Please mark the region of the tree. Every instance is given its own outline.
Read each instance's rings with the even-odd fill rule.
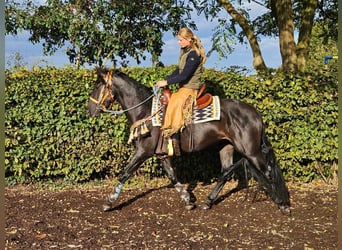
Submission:
[[[266,68],[258,42],[261,36],[279,36],[279,46],[282,59],[282,69],[286,71],[298,71],[302,72],[305,70],[307,61],[309,57],[311,34],[314,23],[322,26],[326,37],[325,42],[331,38],[337,42],[337,17],[338,5],[337,0],[249,0],[245,1],[239,0],[213,0],[209,1],[195,0],[190,0],[196,10],[205,13],[207,18],[217,18],[220,8],[225,10],[230,15],[231,21],[227,17],[226,22],[230,22],[229,29],[236,38],[241,42],[246,38],[250,46],[253,56],[253,65],[257,72]],[[249,10],[244,9],[241,3],[250,3],[251,1],[264,7],[265,12],[260,14],[253,21],[249,17]],[[219,33],[215,33],[213,40],[215,49],[220,50],[220,46],[214,44],[222,41],[215,37],[226,36],[225,31]],[[294,33],[298,31],[298,41],[296,44]],[[237,30],[236,25],[240,27],[241,33],[233,33]]]
[[[326,23],[333,24],[328,28],[329,32],[323,42],[327,43],[330,38],[337,42],[337,4],[338,6],[337,0],[297,0],[293,1],[289,0],[271,0],[271,11],[272,15],[276,21],[279,34],[280,49],[283,61],[283,69],[291,71],[295,71],[304,72],[309,58],[310,44],[312,36],[312,31],[315,24],[322,27],[326,26]],[[296,44],[293,34],[295,30],[298,32],[298,40]]]
[[[296,49],[297,62],[297,66],[299,71],[304,71],[306,67],[307,61],[309,54],[312,32],[314,20],[315,11],[317,7],[317,0],[304,0],[303,2],[302,0],[303,8],[302,6],[301,18],[302,20],[300,24],[298,41]]]
[[[258,41],[264,36],[275,36],[279,38],[279,47],[282,58],[282,70],[296,72],[305,70],[309,56],[312,29],[315,24],[321,26],[323,42],[327,42],[330,38],[337,42],[337,20],[338,4],[337,0],[200,0],[146,0],[134,1],[118,0],[114,1],[98,0],[47,0],[46,4],[37,6],[29,0],[24,0],[22,5],[7,1],[6,8],[6,34],[16,34],[20,29],[29,30],[31,34],[30,40],[35,43],[45,40],[43,45],[45,54],[53,53],[58,49],[64,46],[68,46],[67,53],[71,62],[81,65],[85,63],[104,65],[109,59],[116,65],[119,58],[124,65],[127,57],[133,57],[139,63],[141,59],[145,59],[145,52],[151,53],[154,64],[158,63],[158,59],[162,51],[162,36],[165,31],[171,30],[176,31],[182,26],[196,27],[190,18],[193,10],[204,14],[208,20],[218,19],[220,25],[214,29],[213,43],[210,52],[217,51],[221,57],[231,52],[232,48],[229,43],[232,39],[236,39],[240,42],[248,41],[253,55],[253,66],[258,72],[267,69]],[[243,7],[242,3],[249,3],[252,1],[263,6],[265,11],[252,20],[249,16],[249,10]],[[219,15],[222,10],[227,12],[231,18],[223,18]],[[298,32],[298,42],[295,41],[295,36]],[[241,32],[236,32],[240,28]]]
[[[286,71],[297,71],[298,67],[297,66],[297,61],[296,46],[294,36],[294,25],[292,5],[292,0],[271,0],[271,7],[272,15],[276,21],[279,33],[279,41],[280,49],[282,60],[282,68]],[[303,49],[306,49],[305,45],[308,45],[303,43]]]
[[[321,75],[326,74],[327,71],[333,72],[337,72],[338,61],[334,58],[327,61],[324,59],[328,56],[338,56],[338,50],[336,41],[331,37],[327,38],[326,36],[322,36],[323,33],[326,33],[326,30],[320,24],[315,24],[312,30],[312,36],[310,46],[310,53],[309,58],[307,62],[307,70],[313,74]],[[325,63],[322,68],[322,62]]]
[[[6,34],[17,34],[18,30],[29,30],[31,35],[29,40],[34,43],[43,42],[44,55],[53,54],[58,49],[67,46],[67,54],[71,62],[79,66],[85,63],[103,65],[110,59],[115,66],[119,61],[124,66],[128,57],[132,57],[138,62],[146,57],[145,52],[151,53],[153,63],[157,63],[162,50],[162,33],[169,30],[177,30],[183,26],[195,27],[188,14],[189,10],[184,3],[177,4],[177,1],[169,0],[153,0],[131,1],[121,0],[117,1],[95,0],[47,0],[45,5],[35,5],[31,0],[25,0],[22,4],[7,1],[6,6]]]
[[[242,29],[244,33],[247,38],[251,48],[253,56],[253,65],[254,67],[257,71],[266,69],[266,65],[263,59],[259,44],[258,43],[257,38],[253,30],[252,26],[248,23],[247,19],[243,16],[243,14],[237,11],[230,2],[231,1],[223,0],[218,0],[218,1],[223,7],[240,26]]]

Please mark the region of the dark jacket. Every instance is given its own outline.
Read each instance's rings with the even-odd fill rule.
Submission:
[[[194,89],[199,89],[202,85],[200,79],[203,69],[202,65],[200,65],[201,61],[201,57],[197,55],[195,51],[191,47],[187,47],[189,48],[182,49],[180,54],[177,68],[170,76],[166,78],[168,84],[174,84],[179,83],[181,88],[182,87]]]

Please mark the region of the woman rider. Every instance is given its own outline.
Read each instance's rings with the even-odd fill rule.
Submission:
[[[166,140],[164,141],[170,141],[171,136],[176,134],[184,128],[185,124],[186,115],[191,115],[191,113],[184,112],[183,108],[185,103],[190,104],[187,109],[191,111],[192,110],[192,106],[196,100],[196,95],[202,84],[200,80],[206,58],[205,52],[200,40],[190,29],[185,27],[185,28],[180,29],[177,36],[179,44],[181,48],[177,69],[168,77],[164,80],[158,81],[157,84],[158,88],[177,83],[179,84],[179,90],[171,95],[164,118],[164,123],[161,128],[162,134]],[[161,153],[167,153],[164,146]]]

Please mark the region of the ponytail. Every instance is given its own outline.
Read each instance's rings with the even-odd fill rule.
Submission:
[[[201,58],[201,65],[203,65],[204,64],[206,60],[206,56],[205,51],[203,47],[200,39],[195,35],[194,35],[192,39],[192,47]]]

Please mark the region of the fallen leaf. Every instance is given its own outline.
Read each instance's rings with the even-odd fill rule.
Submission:
[[[36,238],[43,239],[47,237],[47,234],[43,233],[44,234],[39,234],[35,236]]]
[[[78,212],[80,211],[71,209],[66,212],[73,213],[80,213]]]

